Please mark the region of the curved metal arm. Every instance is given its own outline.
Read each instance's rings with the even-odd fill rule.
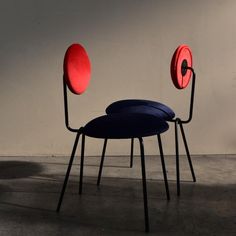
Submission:
[[[186,120],[181,120],[181,123],[188,123],[192,120],[193,112],[194,97],[195,91],[195,85],[196,75],[193,68],[191,67],[187,67],[187,69],[191,70],[193,74],[192,79],[192,83],[191,94],[190,103],[189,118]]]
[[[64,106],[65,120],[65,124],[67,129],[72,132],[80,132],[82,131],[82,127],[78,129],[71,128],[69,124],[69,120],[68,107],[67,90],[67,85],[65,80],[65,76],[63,76],[63,86],[64,102]]]
[[[192,120],[193,112],[194,97],[195,91],[195,85],[196,75],[193,68],[191,67],[187,67],[187,69],[191,70],[193,74],[192,79],[192,85],[191,92],[190,103],[189,116],[187,120],[183,120],[178,117],[172,120],[172,122],[176,122],[174,121],[179,120],[178,122],[185,123],[185,124],[190,122]]]

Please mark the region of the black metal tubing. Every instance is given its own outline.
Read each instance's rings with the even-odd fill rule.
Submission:
[[[163,149],[162,145],[161,136],[159,133],[157,136],[159,148],[161,160],[163,174],[165,185],[166,192],[167,198],[167,200],[171,200],[170,199],[169,189],[167,176],[165,164],[164,157]]]
[[[106,149],[107,143],[107,139],[105,139],[104,142],[103,148],[102,155],[100,163],[99,172],[97,182],[97,186],[101,185],[100,184],[102,172],[104,160]]]
[[[84,157],[85,141],[85,136],[86,135],[82,134],[82,140],[81,149],[81,153],[80,168],[80,176],[79,189],[79,193],[81,196],[82,192],[83,178],[83,173],[84,161]]]
[[[61,192],[59,200],[57,207],[57,212],[61,211],[60,210],[64,195],[66,188],[70,173],[73,162],[77,147],[79,139],[81,133],[79,131],[76,136],[72,151],[70,159],[67,170],[66,175],[65,177],[63,186]]]
[[[186,69],[191,71],[193,75],[192,76],[192,83],[190,99],[190,106],[188,119],[184,120],[178,117],[169,121],[175,123],[175,137],[176,157],[176,165],[177,185],[177,194],[179,197],[180,193],[180,180],[179,161],[179,153],[178,134],[178,126],[179,124],[180,128],[184,144],[188,160],[191,172],[193,179],[194,183],[196,180],[195,175],[193,167],[189,150],[183,127],[183,124],[187,124],[188,123],[192,120],[193,112],[194,99],[195,91],[195,87],[196,75],[193,68],[191,67],[187,67]]]
[[[147,193],[146,178],[145,163],[145,159],[144,148],[143,139],[141,138],[139,138],[140,145],[141,161],[142,175],[143,191],[144,207],[145,224],[145,231],[148,232],[149,232],[149,223],[148,206]]]
[[[179,151],[178,136],[178,121],[180,120],[176,119],[175,124],[175,140],[176,156],[176,173],[177,189],[177,194],[179,197],[180,193],[180,179],[179,164]]]
[[[64,75],[63,78],[63,86],[64,104],[65,124],[68,130],[72,132],[76,132],[77,133],[73,147],[70,159],[67,170],[63,185],[60,196],[59,201],[57,207],[57,212],[61,211],[60,210],[64,195],[68,181],[71,169],[76,151],[78,144],[79,138],[83,131],[83,127],[79,128],[80,129],[71,128],[69,124],[68,104],[67,92],[67,88],[66,79]],[[81,159],[82,161],[83,159],[84,154],[84,148],[85,138],[83,133],[82,140]],[[82,162],[82,173],[80,173],[80,188],[79,192],[81,193],[82,191],[82,178],[81,176],[83,176],[83,160]]]
[[[196,179],[192,163],[190,154],[186,138],[184,131],[183,125],[181,121],[179,124],[183,140],[183,141],[185,148],[189,164],[193,180],[193,182],[196,182]]]
[[[193,112],[194,99],[195,91],[195,85],[196,75],[193,68],[189,67],[186,68],[190,70],[191,70],[193,74],[192,79],[192,85],[191,92],[190,103],[189,116],[187,120],[181,120],[181,123],[185,123],[185,124],[190,122],[192,120]]]
[[[64,108],[65,120],[65,124],[68,130],[72,132],[77,132],[81,130],[81,128],[79,129],[71,128],[69,122],[68,106],[67,90],[66,79],[64,75],[63,77],[63,85],[64,101]]]
[[[186,68],[190,70],[191,70],[193,74],[192,79],[191,95],[190,96],[190,106],[188,118],[189,119],[183,120],[182,119],[178,117],[174,119],[170,120],[170,122],[175,122],[177,118],[178,119],[182,122],[181,123],[185,124],[189,123],[192,119],[193,113],[194,97],[195,93],[195,87],[196,75],[193,69],[194,68],[188,67]]]
[[[104,140],[104,141],[102,154],[100,163],[98,177],[97,182],[97,186],[101,185],[100,184],[101,178],[103,167],[105,155],[107,143],[107,139]],[[133,156],[134,142],[134,138],[132,138],[131,141],[131,145],[130,160],[130,168],[134,167],[133,166]]]
[[[130,168],[134,167],[133,166],[133,156],[134,142],[134,138],[132,138],[131,141],[131,146],[130,159]]]

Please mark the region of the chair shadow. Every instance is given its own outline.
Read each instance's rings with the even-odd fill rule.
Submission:
[[[96,177],[85,177],[83,193],[80,197],[78,194],[78,181],[69,182],[60,213],[56,215],[56,206],[61,188],[61,181],[51,181],[42,179],[31,179],[33,178],[19,180],[24,187],[21,192],[17,192],[13,189],[12,194],[19,194],[27,198],[14,198],[14,196],[10,196],[1,197],[0,202],[0,206],[11,209],[12,216],[7,217],[19,217],[23,223],[30,219],[31,223],[34,224],[45,222],[56,230],[59,226],[65,230],[71,228],[75,229],[80,227],[91,228],[95,230],[117,231],[122,233],[127,231],[139,235],[145,235],[144,228],[142,190],[142,185],[141,180],[133,179],[103,178],[100,188],[96,186]],[[215,186],[183,182],[181,196],[176,197],[176,186],[175,182],[170,182],[171,201],[167,202],[163,182],[157,180],[155,181],[148,181],[148,192],[151,233],[164,233],[173,232],[173,235],[187,235],[194,228],[196,232],[206,236],[211,229],[209,225],[214,226],[214,232],[223,232],[227,229],[231,230],[234,223],[230,220],[233,214],[233,210],[234,200],[232,196],[236,190],[236,185],[215,185]],[[183,228],[186,232],[182,234],[177,234],[182,232]],[[201,228],[197,227],[201,224]],[[222,205],[223,209],[219,206]]]

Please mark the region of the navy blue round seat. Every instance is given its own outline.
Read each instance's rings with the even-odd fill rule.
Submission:
[[[92,120],[85,125],[83,129],[83,133],[87,136],[97,138],[120,139],[144,137],[155,135],[162,133],[169,129],[169,125],[164,120],[155,116],[151,114],[147,114],[129,113],[128,114],[122,113],[116,113],[114,114],[106,115],[98,117]]]
[[[137,99],[128,99],[124,100],[120,100],[113,103],[109,105],[106,109],[106,113],[109,114],[124,112],[144,113],[151,114],[164,119],[168,121],[173,119],[175,116],[175,114],[173,110],[167,106],[161,103],[149,100]]]

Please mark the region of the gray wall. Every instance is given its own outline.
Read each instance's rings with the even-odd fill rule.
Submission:
[[[0,91],[0,155],[60,155],[69,154],[74,137],[72,133],[67,132],[64,127],[62,85],[62,67],[64,52],[71,43],[80,42],[86,47],[92,61],[92,80],[88,91],[82,96],[71,96],[71,117],[73,126],[80,126],[93,117],[104,113],[104,109],[110,102],[124,98],[143,98],[161,101],[169,105],[181,116],[185,116],[188,109],[188,98],[190,90],[180,91],[175,89],[170,79],[169,66],[172,53],[179,44],[186,43],[192,48],[194,57],[194,66],[197,74],[196,99],[193,122],[186,129],[192,153],[199,154],[236,153],[236,108],[235,104],[236,76],[236,0],[230,0],[92,0],[20,0],[1,0],[0,15],[0,78],[1,82]],[[129,154],[128,143],[124,141],[110,141],[108,148],[109,154]],[[172,125],[170,131],[163,136],[165,153],[174,154],[173,129]],[[88,139],[87,155],[98,155],[101,151],[102,142],[98,140]],[[158,151],[155,138],[145,138],[147,154],[154,154]]]

